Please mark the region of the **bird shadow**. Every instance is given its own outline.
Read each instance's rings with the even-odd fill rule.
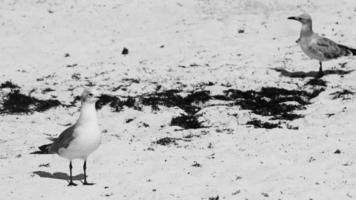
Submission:
[[[43,178],[49,178],[54,179],[67,180],[65,181],[69,182],[69,175],[66,173],[61,172],[57,172],[51,173],[43,171],[34,171],[33,174],[37,175]],[[78,174],[80,175],[72,176],[73,180],[83,180],[84,178],[84,174]]]
[[[284,69],[282,68],[270,68],[273,70],[281,73],[282,76],[284,76],[292,78],[302,78],[311,77],[315,78],[320,77],[320,75],[319,71],[311,71],[307,72],[299,71],[292,72]],[[346,75],[356,70],[324,70],[322,76],[337,74],[338,75]]]

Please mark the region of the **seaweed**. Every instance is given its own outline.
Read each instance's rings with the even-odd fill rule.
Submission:
[[[166,137],[159,139],[153,143],[165,146],[172,144],[177,145],[177,141],[176,143],[177,138]]]
[[[2,107],[0,111],[0,113],[12,114],[21,113],[31,113],[35,111],[40,112],[42,112],[54,107],[60,106],[62,104],[57,100],[51,99],[45,100],[41,100],[34,97],[29,96],[22,94],[21,94],[19,90],[13,90],[5,96],[4,99]]]
[[[203,128],[201,121],[200,123],[196,115],[187,115],[183,114],[177,117],[172,118],[170,125],[173,126],[179,126],[185,129],[194,129]]]
[[[255,128],[261,128],[270,129],[277,128],[281,128],[280,124],[278,123],[276,123],[264,122],[260,120],[253,118],[255,119],[253,119],[245,124],[250,125],[251,125]]]
[[[3,83],[0,85],[0,88],[5,88],[16,89],[21,88],[19,86],[15,84],[10,81],[7,81]]]
[[[354,94],[355,93],[349,90],[345,89],[340,91],[338,91],[330,94],[334,97],[331,98],[335,100],[336,99],[342,98],[340,99],[344,100],[348,100],[351,99]]]

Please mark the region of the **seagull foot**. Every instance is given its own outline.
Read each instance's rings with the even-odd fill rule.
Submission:
[[[316,78],[320,78],[323,77],[324,74],[323,71],[319,71]]]
[[[68,185],[69,186],[76,186],[78,185],[73,182],[71,180]]]
[[[83,185],[89,185],[87,186],[91,185],[95,185],[95,183],[89,183],[85,181],[84,180]]]

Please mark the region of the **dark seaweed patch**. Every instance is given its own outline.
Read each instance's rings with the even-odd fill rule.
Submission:
[[[219,200],[219,195],[215,196],[217,197],[209,197],[208,200]]]
[[[0,85],[0,88],[7,88],[14,89],[21,88],[19,86],[9,81],[7,81],[3,83]]]
[[[48,93],[49,92],[56,91],[54,89],[50,88],[45,88],[44,91],[43,89],[41,93],[44,94]]]
[[[327,82],[325,80],[318,78],[314,78],[310,80],[304,85],[318,86],[325,87],[327,86]]]
[[[351,99],[354,94],[355,93],[349,90],[345,89],[344,90],[335,92],[330,95],[334,96],[331,98],[335,100],[336,99],[342,98],[340,99],[344,100],[348,100]]]
[[[196,129],[201,128],[203,127],[201,123],[200,121],[199,123],[197,116],[193,115],[184,115],[184,114],[177,117],[174,117],[171,121],[170,125],[173,126],[179,126],[185,129]]]
[[[310,100],[318,95],[323,89],[314,91],[310,93],[305,91],[299,90],[289,90],[280,88],[270,87],[264,87],[259,91],[255,91],[251,90],[247,91],[235,90],[232,89],[225,91],[226,96],[227,96],[231,99],[235,100],[235,104],[241,106],[242,109],[251,110],[253,113],[264,116],[272,116],[276,119],[287,120],[292,120],[303,116],[294,114],[293,115],[293,111],[298,110],[304,109],[306,105],[310,104]],[[285,102],[294,102],[293,104],[289,104]]]
[[[108,95],[102,94],[104,95],[101,95],[96,103],[96,109],[100,109],[104,106],[110,103],[114,103],[120,100],[116,97]]]
[[[288,90],[283,88],[269,87],[263,87],[260,91],[250,90],[245,91],[233,89],[225,90],[223,95],[211,95],[209,91],[194,91],[184,95],[181,90],[169,90],[161,92],[157,92],[134,97],[125,97],[125,100],[121,100],[117,97],[108,95],[102,95],[97,103],[97,107],[100,108],[105,105],[109,105],[115,111],[120,111],[125,106],[140,110],[142,106],[151,106],[153,110],[159,110],[160,106],[167,107],[177,107],[183,110],[186,113],[172,119],[170,125],[173,126],[179,126],[185,129],[195,129],[203,127],[201,123],[199,122],[197,112],[204,108],[206,102],[210,100],[214,100],[229,101],[229,106],[237,105],[246,110],[250,110],[252,113],[263,116],[269,116],[273,120],[284,120],[291,121],[303,117],[303,115],[294,113],[295,111],[305,109],[310,102],[311,99],[319,95],[325,88],[315,89],[311,91],[297,90]],[[277,128],[277,125],[261,123],[257,123],[257,121],[252,121],[250,125],[272,128]]]
[[[186,112],[187,114],[192,115],[199,111],[201,109],[199,106],[200,103],[204,103],[212,98],[209,91],[203,91],[193,92],[189,94],[185,97],[182,97],[181,92],[182,91],[176,90],[170,90],[159,93],[156,93],[145,96],[142,97],[141,101],[143,105],[150,105],[154,111],[159,109],[159,105],[167,107],[172,107],[176,106],[180,108]]]
[[[124,106],[131,107],[136,108],[134,109],[140,110],[141,108],[136,106],[136,102],[135,98],[131,97],[127,97],[125,100],[121,100],[117,97],[109,95],[104,94],[100,96],[99,99],[96,103],[96,109],[100,109],[104,106],[108,104],[109,104],[110,108],[111,106],[115,112],[121,111],[122,110]]]
[[[177,138],[165,137],[160,139],[159,139],[156,141],[154,143],[165,146],[172,144],[176,144],[175,145],[178,143],[176,142]]]
[[[280,124],[278,123],[276,123],[264,122],[260,120],[253,118],[255,119],[253,119],[245,124],[250,125],[251,125],[255,128],[261,128],[270,129],[277,128],[281,128]]]
[[[58,106],[62,104],[57,100],[50,99],[48,100],[40,100],[36,98],[22,94],[17,90],[13,90],[5,96],[3,104],[0,113],[14,114],[19,113],[31,113],[35,111],[41,112],[50,109],[50,108]]]
[[[183,98],[177,93],[181,92],[177,90],[169,90],[164,92],[151,94],[144,96],[141,97],[141,102],[142,104],[147,106],[151,106],[153,110],[159,110],[159,105],[162,105],[167,107],[171,107],[176,106],[180,104],[182,104]]]

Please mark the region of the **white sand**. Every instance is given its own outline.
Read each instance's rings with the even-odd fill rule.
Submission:
[[[295,42],[299,35],[300,23],[285,19],[306,9],[314,18],[314,30],[342,44],[356,48],[356,6],[352,0],[337,1],[329,0],[287,2],[282,0],[241,0],[237,1],[219,0],[161,0],[51,1],[1,1],[0,6],[0,70],[0,83],[9,80],[21,86],[25,93],[35,88],[33,95],[39,98],[48,98],[54,95],[65,104],[73,100],[71,89],[75,95],[79,95],[82,86],[90,81],[99,87],[100,92],[116,95],[134,95],[152,92],[159,83],[165,89],[183,88],[188,91],[194,89],[203,83],[212,82],[217,86],[227,84],[236,89],[258,89],[264,86],[272,86],[294,89],[303,86],[308,79],[285,77],[270,68],[282,68],[289,71],[318,71],[318,63],[305,56]],[[184,200],[203,199],[219,196],[219,199],[294,199],[299,200],[356,199],[356,139],[354,119],[356,112],[356,101],[353,96],[350,100],[332,99],[331,93],[345,89],[355,91],[356,72],[344,76],[336,75],[325,76],[328,86],[302,113],[306,117],[292,122],[300,130],[280,129],[253,129],[237,123],[246,116],[236,107],[204,111],[212,128],[204,129],[176,131],[169,124],[171,117],[179,114],[180,110],[164,108],[156,114],[146,107],[142,112],[127,108],[117,114],[106,107],[98,112],[101,130],[105,130],[102,145],[88,160],[88,180],[97,183],[93,186],[67,187],[68,162],[55,155],[30,155],[38,146],[47,143],[47,135],[56,136],[66,127],[62,124],[73,123],[78,116],[77,109],[59,107],[45,112],[26,115],[0,115],[0,199],[180,199]],[[162,146],[151,143],[162,137],[181,137],[189,134],[202,136],[193,138],[190,142],[178,141],[178,146]],[[324,63],[324,70],[340,69],[339,63],[348,62],[343,70],[356,70],[356,60],[352,58],[344,58]],[[76,176],[82,173],[82,162],[76,160],[73,171]],[[110,91],[119,85],[127,85],[128,90]],[[235,125],[232,116],[225,113],[237,113],[240,117]],[[42,95],[40,91],[48,87],[53,88],[53,92]],[[139,79],[139,83],[129,85],[125,79]],[[124,46],[130,50],[128,56],[120,55]],[[210,91],[218,93],[223,89],[213,86]],[[79,81],[72,78],[74,73],[79,73]],[[338,148],[342,154],[333,154]],[[130,123],[124,122],[131,118],[135,119]],[[192,166],[196,161],[201,167]],[[237,33],[240,28],[245,33]],[[200,66],[190,67],[191,63]]]

